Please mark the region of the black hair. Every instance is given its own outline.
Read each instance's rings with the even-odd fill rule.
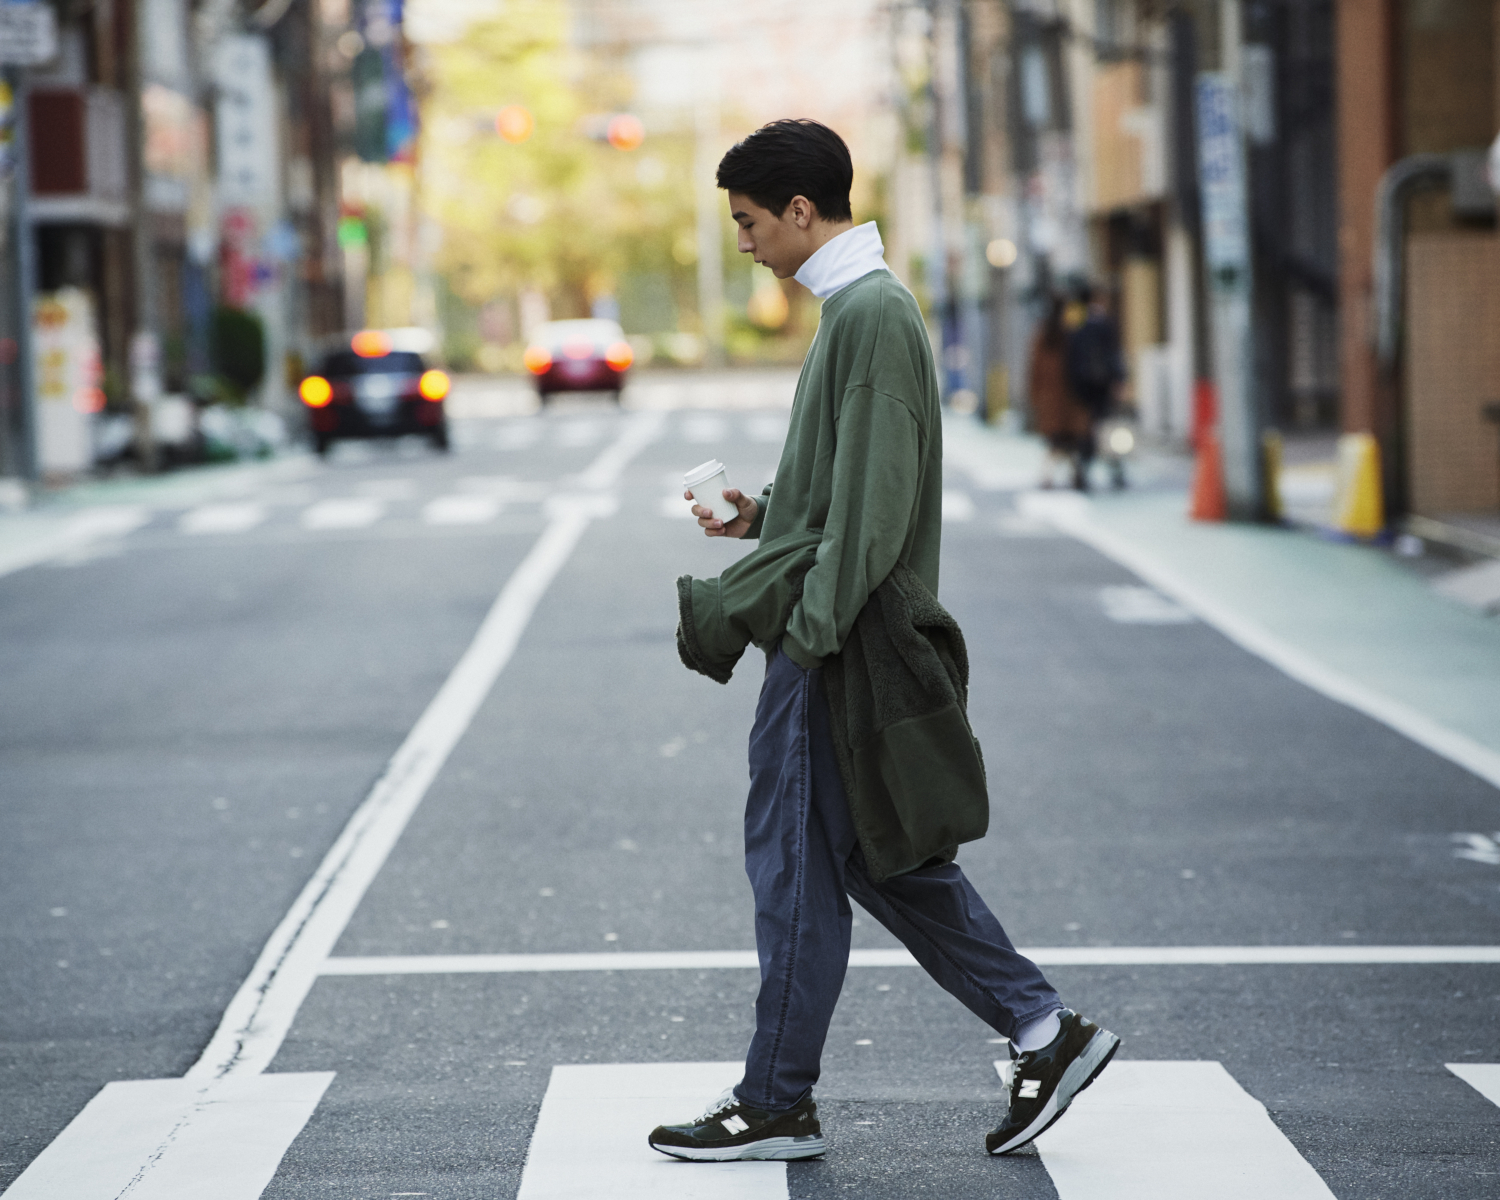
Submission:
[[[821,219],[833,221],[853,219],[849,197],[854,169],[846,143],[835,131],[812,119],[783,119],[766,124],[732,147],[721,160],[717,172],[717,187],[742,194],[780,218],[795,195],[801,195],[813,202]]]

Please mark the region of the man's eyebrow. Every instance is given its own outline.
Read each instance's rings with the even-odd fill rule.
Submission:
[[[750,219],[750,214],[742,210],[738,211],[733,211],[731,215],[737,221],[743,218]]]

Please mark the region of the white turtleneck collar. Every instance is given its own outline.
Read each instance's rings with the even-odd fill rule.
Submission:
[[[883,260],[883,244],[875,221],[871,221],[841,233],[827,242],[805,261],[794,277],[820,299],[825,299],[854,281],[876,270],[889,269]]]

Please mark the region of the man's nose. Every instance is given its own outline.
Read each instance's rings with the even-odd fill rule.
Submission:
[[[752,253],[755,248],[754,243],[747,234],[742,231],[738,236],[737,243],[737,248],[740,253]]]

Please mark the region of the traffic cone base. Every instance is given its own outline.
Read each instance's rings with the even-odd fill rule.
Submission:
[[[1223,474],[1222,456],[1216,434],[1205,432],[1201,435],[1195,466],[1189,515],[1191,519],[1199,521],[1224,521],[1227,516],[1227,505]]]

